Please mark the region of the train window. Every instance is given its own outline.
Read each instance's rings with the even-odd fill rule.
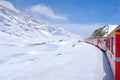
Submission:
[[[114,55],[115,51],[115,37],[112,37],[111,40],[111,51]]]
[[[110,38],[107,38],[106,45],[109,50],[110,50]]]
[[[108,47],[108,39],[107,37],[106,44],[107,49]]]
[[[108,48],[110,51],[110,37],[108,40]]]
[[[113,37],[113,55],[115,52],[115,37]]]
[[[111,37],[110,47],[111,49],[112,54],[113,52],[113,37]]]
[[[115,35],[113,38],[113,45],[115,45]]]

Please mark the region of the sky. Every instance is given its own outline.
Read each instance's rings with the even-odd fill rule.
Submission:
[[[12,3],[18,9],[22,11],[24,11],[37,17],[41,19],[44,19],[49,21],[54,24],[58,24],[63,26],[67,29],[82,36],[86,36],[90,34],[97,28],[107,24],[119,24],[120,22],[120,4],[120,0],[6,0]]]

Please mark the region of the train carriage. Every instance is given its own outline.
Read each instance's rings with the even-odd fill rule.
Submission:
[[[106,50],[106,54],[107,56],[111,67],[114,75],[114,80],[120,80],[120,26],[119,26],[109,34],[106,38],[101,38],[100,40],[100,44],[99,42],[98,47],[104,50],[105,52]]]
[[[107,52],[106,53],[107,56],[111,67],[114,75],[114,80],[120,80],[120,26],[119,26],[115,28],[112,32],[107,35],[107,37],[99,37],[96,39],[92,39],[94,38],[90,39],[90,38],[85,40],[85,41],[94,45]]]
[[[106,45],[107,49],[106,53],[110,63],[111,67],[113,71],[114,76],[114,80],[120,80],[120,27],[117,27],[114,31],[109,34],[106,40]]]

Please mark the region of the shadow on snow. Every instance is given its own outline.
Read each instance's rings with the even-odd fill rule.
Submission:
[[[102,79],[105,80],[114,80],[114,78],[111,67],[110,66],[108,59],[105,52],[103,52],[102,56],[103,54],[103,64],[104,70],[106,74],[106,76]]]

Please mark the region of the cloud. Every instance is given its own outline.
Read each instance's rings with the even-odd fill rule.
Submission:
[[[65,29],[69,31],[77,34],[81,36],[82,37],[89,37],[94,31],[95,30],[98,28],[103,26],[105,24],[65,24],[61,26],[64,26]]]
[[[52,8],[42,4],[43,5],[40,4],[36,5],[35,5],[31,7],[28,9],[26,10],[29,11],[35,14],[40,14],[38,15],[43,16],[56,20],[67,20],[67,17],[63,15],[59,15],[55,13],[52,9]]]

